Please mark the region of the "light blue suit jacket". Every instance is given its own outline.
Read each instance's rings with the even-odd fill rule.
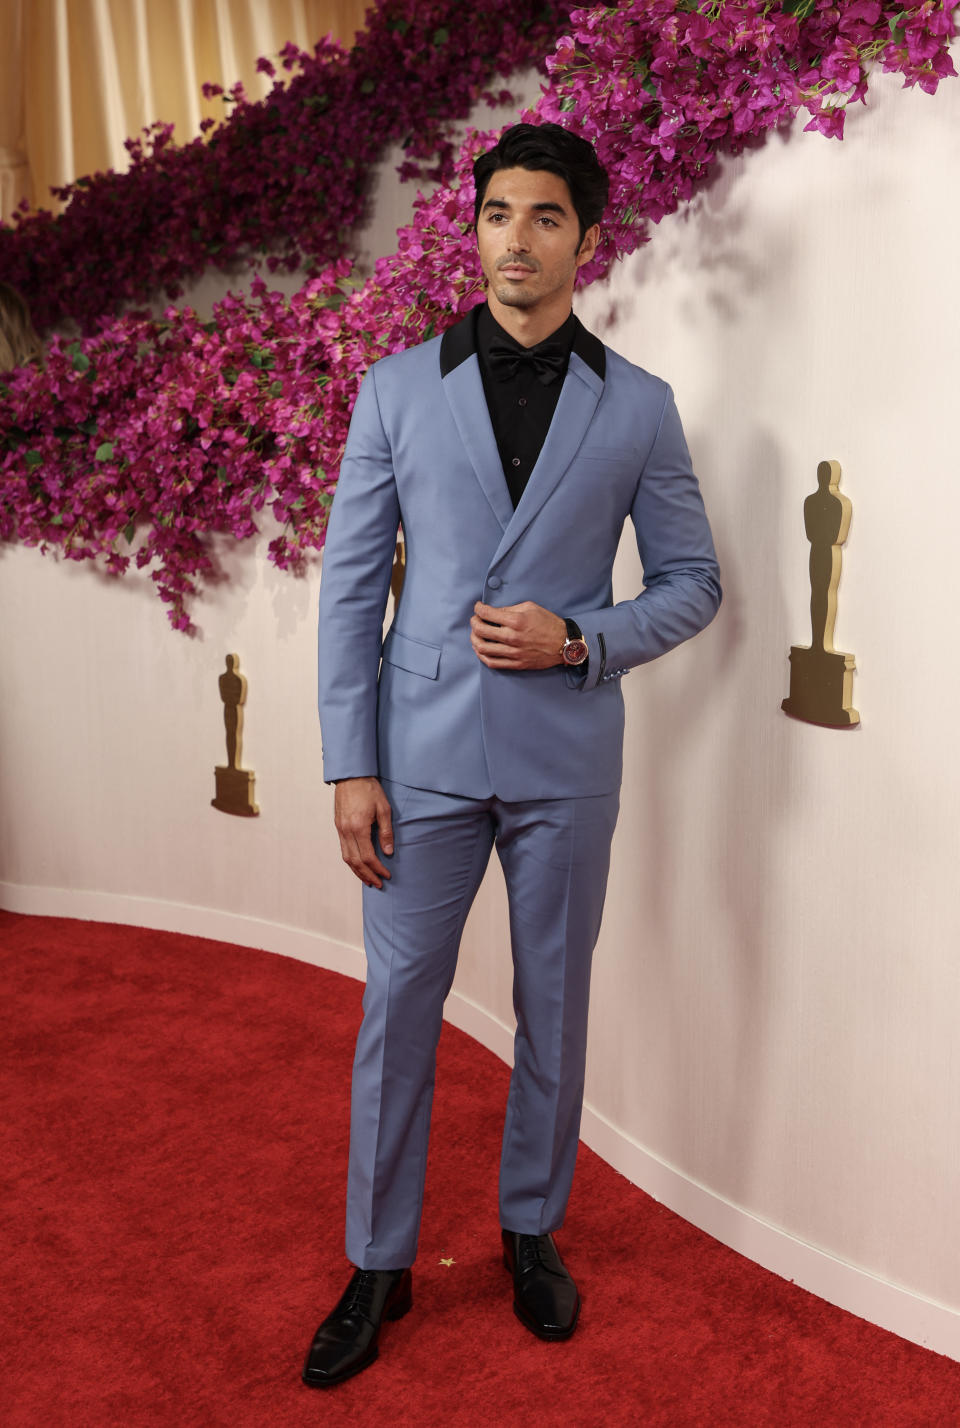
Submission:
[[[478,798],[494,795],[507,801],[592,795],[614,791],[621,780],[623,724],[622,676],[694,635],[713,618],[721,599],[715,550],[671,390],[665,383],[606,348],[579,324],[567,372],[547,438],[516,511],[512,507],[488,411],[476,351],[474,313],[441,337],[376,363],[365,376],[356,404],[329,524],[321,575],[319,635],[319,698],[326,781],[373,774],[412,786]],[[540,671],[492,671],[480,663],[470,645],[469,622],[478,598],[496,607],[531,600],[578,623],[591,649],[587,675],[560,666]],[[644,574],[643,592],[614,606],[610,575],[626,517],[633,521]],[[384,641],[382,630],[397,530],[402,520],[407,552],[406,579],[396,616]]]

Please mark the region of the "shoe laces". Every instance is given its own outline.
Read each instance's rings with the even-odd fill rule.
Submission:
[[[539,1264],[546,1264],[546,1252],[549,1246],[548,1236],[520,1235],[518,1239],[517,1250],[517,1259],[518,1267],[523,1273]]]
[[[348,1289],[343,1308],[345,1314],[356,1313],[365,1318],[370,1318],[378,1282],[378,1271],[370,1270],[359,1270]]]

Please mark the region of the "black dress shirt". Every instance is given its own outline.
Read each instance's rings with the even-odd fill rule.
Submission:
[[[476,334],[478,357],[486,400],[511,499],[516,509],[544,442],[559,398],[577,326],[572,312],[560,328],[533,348],[524,348],[499,325],[485,305],[478,309]],[[548,374],[550,379],[545,382],[529,358],[547,346],[563,348],[562,370]],[[500,375],[511,362],[491,358],[491,349],[512,349],[520,357],[505,380]]]

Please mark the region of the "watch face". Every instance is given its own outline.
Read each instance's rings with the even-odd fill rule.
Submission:
[[[586,642],[582,639],[567,640],[563,652],[563,658],[565,663],[569,665],[580,665],[587,659],[589,651]]]

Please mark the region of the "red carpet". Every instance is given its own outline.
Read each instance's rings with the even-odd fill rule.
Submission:
[[[508,1278],[498,1259],[495,1171],[508,1072],[491,1054],[448,1027],[442,1041],[425,1218],[411,1314],[385,1331],[379,1363],[336,1391],[303,1388],[298,1375],[311,1334],[347,1282],[342,1240],[349,1067],[360,1010],[360,987],[344,977],[271,954],[144,930],[1,913],[5,1240],[0,1361],[0,1417],[6,1428],[293,1427],[318,1424],[507,1425],[552,1428],[634,1425],[869,1425],[873,1428],[960,1424],[960,1366],[853,1318],[756,1267],[667,1212],[582,1148],[568,1222],[558,1239],[584,1295],[580,1329],[567,1344],[541,1344],[513,1319]]]

